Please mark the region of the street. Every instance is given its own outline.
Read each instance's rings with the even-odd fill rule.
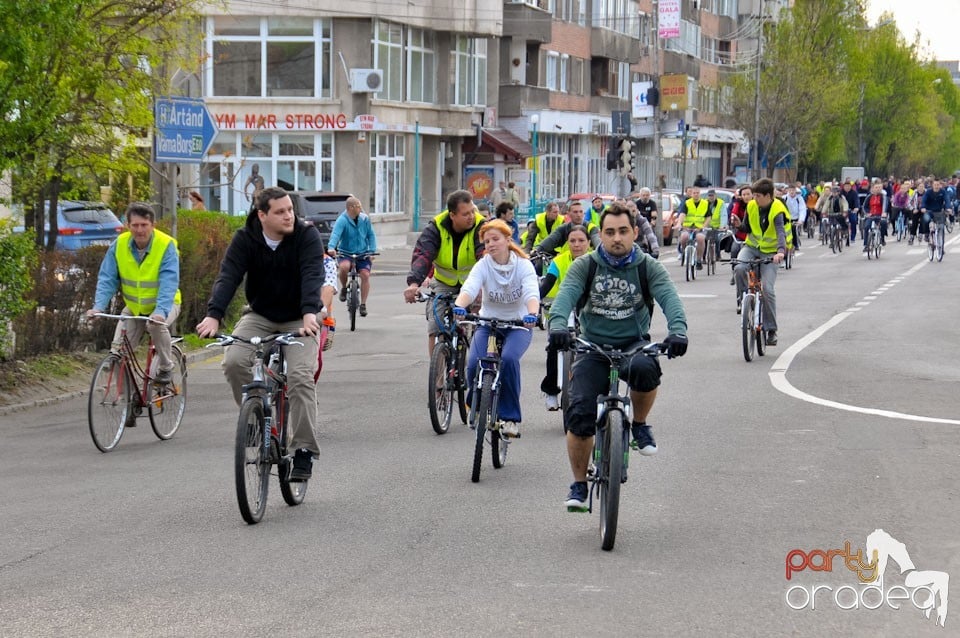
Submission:
[[[369,314],[349,333],[344,305],[337,303],[338,331],[318,384],[321,454],[303,506],[287,507],[273,478],[264,521],[248,527],[238,513],[233,481],[233,446],[237,412],[219,366],[221,356],[191,366],[185,422],[172,441],[160,442],[143,417],[110,454],[99,453],[89,439],[85,397],[0,417],[0,484],[4,492],[0,531],[0,636],[610,636],[959,636],[960,611],[947,616],[944,629],[907,599],[858,597],[858,577],[841,556],[801,560],[815,550],[866,550],[868,534],[880,528],[905,546],[911,566],[891,552],[881,591],[906,583],[902,571],[938,571],[960,580],[960,365],[956,284],[960,271],[960,238],[953,234],[942,263],[927,261],[925,248],[889,240],[880,261],[868,261],[858,242],[839,255],[806,239],[792,270],[777,275],[779,345],[751,363],[744,362],[728,264],[686,283],[672,246],[661,256],[685,302],[691,347],[684,358],[660,361],[665,375],[650,419],[661,451],[654,457],[631,456],[629,480],[622,491],[619,531],[613,552],[601,551],[597,514],[569,514],[562,505],[571,479],[559,412],[546,412],[539,390],[547,334],[538,330],[523,362],[523,424],[503,469],[493,470],[487,447],[479,484],[470,483],[474,434],[455,417],[448,435],[435,435],[427,415],[424,305],[402,303],[403,276],[373,277]],[[785,577],[786,556],[802,549],[789,581]],[[651,334],[663,339],[665,320],[658,309]]]

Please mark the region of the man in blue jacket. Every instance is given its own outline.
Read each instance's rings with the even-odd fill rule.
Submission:
[[[336,220],[328,244],[328,253],[334,257],[341,253],[355,254],[372,253],[377,252],[377,243],[369,216],[362,212],[361,202],[355,197],[349,197],[346,201],[346,208]],[[360,291],[361,301],[358,314],[365,317],[368,313],[366,304],[370,288],[370,276],[373,258],[372,256],[355,259],[340,254],[339,259],[340,302],[346,301],[347,288],[346,286],[347,278],[354,261],[361,281]]]

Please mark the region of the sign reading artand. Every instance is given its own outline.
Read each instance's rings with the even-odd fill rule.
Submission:
[[[676,38],[680,36],[680,25],[681,9],[680,0],[660,0],[658,4],[658,37],[666,39],[669,38]]]
[[[203,101],[183,98],[157,98],[155,104],[155,114],[154,159],[158,162],[174,162],[199,163],[211,145],[217,132],[217,128]]]

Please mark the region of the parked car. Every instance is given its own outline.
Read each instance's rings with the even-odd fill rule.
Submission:
[[[349,193],[343,193],[316,191],[288,191],[294,206],[294,210],[297,216],[314,225],[319,231],[325,248],[327,245],[335,222],[340,213],[346,209],[346,199],[353,196]]]
[[[57,236],[55,246],[57,250],[75,251],[85,247],[98,245],[109,246],[125,228],[111,209],[101,202],[62,200],[57,204]],[[24,232],[24,226],[14,227],[14,232]],[[44,217],[49,209],[49,201],[45,201]],[[45,225],[45,232],[50,233],[49,221]]]
[[[680,191],[664,189],[661,195],[660,209],[664,215],[664,221],[662,243],[663,246],[668,246],[672,244],[674,235],[674,226],[678,220],[680,212],[681,202],[681,196]]]

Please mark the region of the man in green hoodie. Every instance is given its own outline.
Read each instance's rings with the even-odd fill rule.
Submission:
[[[668,321],[667,353],[670,358],[684,355],[687,348],[685,312],[676,289],[663,265],[643,252],[635,243],[638,233],[636,219],[624,205],[614,202],[600,216],[601,244],[596,251],[578,258],[570,267],[551,308],[549,341],[551,347],[561,350],[569,347],[571,339],[567,326],[567,316],[577,308],[580,298],[586,296],[585,304],[579,309],[580,333],[583,338],[593,343],[626,349],[640,341],[648,341],[652,307],[648,305],[648,296],[657,301]],[[565,503],[569,511],[586,511],[588,492],[586,477],[596,426],[596,398],[607,390],[609,360],[598,354],[586,354],[578,357],[574,363],[568,410],[564,414],[567,436],[567,449],[574,480]],[[657,360],[640,352],[622,366],[621,377],[629,383],[634,419],[631,428],[634,440],[632,446],[646,456],[656,454],[657,447],[646,419],[654,403],[661,373]]]

